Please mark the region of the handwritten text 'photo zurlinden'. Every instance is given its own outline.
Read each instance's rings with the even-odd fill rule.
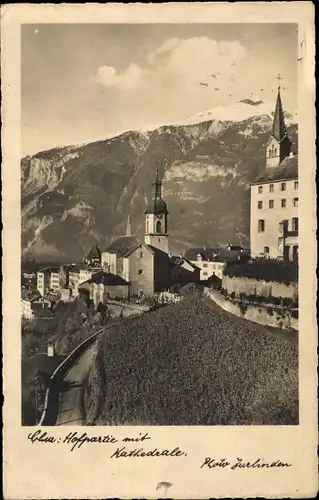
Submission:
[[[299,196],[298,115],[297,111],[298,25],[288,23],[72,24],[22,24],[21,29],[21,264],[22,426],[266,426],[299,425],[298,364],[299,300],[298,296]],[[179,457],[183,461],[189,452],[181,446],[150,447],[149,434],[141,433],[138,442],[74,431],[57,438],[37,429],[28,436],[33,444],[63,445],[77,451],[87,444],[108,445],[112,458]],[[217,458],[203,457],[200,467],[205,469],[290,467],[284,458],[268,461],[260,457]]]

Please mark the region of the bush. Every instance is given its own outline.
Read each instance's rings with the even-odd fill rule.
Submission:
[[[291,283],[298,283],[298,267],[297,263],[289,261],[280,261],[273,259],[264,259],[253,262],[248,262],[236,264],[232,264],[226,267],[224,271],[224,276],[235,277],[243,277],[252,278],[258,280],[264,280],[267,282],[275,281],[273,282],[283,283],[287,285]]]

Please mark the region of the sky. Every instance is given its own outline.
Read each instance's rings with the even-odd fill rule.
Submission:
[[[275,102],[278,72],[282,77],[281,85],[284,108],[297,111],[297,24],[251,24],[51,24],[23,25],[21,35],[21,99],[22,121],[22,155],[31,154],[61,145],[76,144],[116,134],[129,129],[138,129],[160,124],[170,124],[182,122],[200,112],[219,106],[228,106],[253,94],[265,101]]]

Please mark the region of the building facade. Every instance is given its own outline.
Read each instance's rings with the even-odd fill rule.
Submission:
[[[46,292],[50,290],[56,292],[60,290],[60,267],[48,267],[41,270],[37,273],[37,289],[42,296],[44,296]]]
[[[271,137],[266,145],[266,167],[263,173],[256,178],[251,187],[250,234],[251,253],[252,257],[265,256],[272,258],[282,258],[286,260],[298,260],[298,235],[299,229],[298,206],[298,156],[291,152],[291,143],[288,137],[285,122],[279,86]]]
[[[88,279],[89,287],[90,299],[92,300],[96,310],[100,304],[105,305],[108,301],[108,299],[121,299],[129,297],[129,283],[119,276],[115,275],[111,273],[106,273],[102,271],[97,273],[89,280]]]

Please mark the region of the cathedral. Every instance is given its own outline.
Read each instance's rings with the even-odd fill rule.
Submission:
[[[254,181],[251,185],[250,235],[251,257],[262,256],[267,256],[271,258],[282,258],[286,260],[298,260],[298,237],[299,229],[298,206],[298,156],[292,152],[292,144],[287,133],[279,83],[276,106],[274,115],[271,135],[265,146],[265,169]]]
[[[137,295],[142,292],[147,295],[152,295],[166,290],[173,284],[177,282],[181,284],[189,282],[199,281],[200,270],[194,265],[182,257],[172,257],[169,252],[168,221],[168,213],[167,206],[162,197],[162,183],[158,176],[158,170],[156,170],[156,178],[152,185],[151,199],[147,204],[144,215],[145,219],[145,226],[144,240],[142,241],[135,235],[131,235],[131,228],[130,219],[128,218],[126,234],[115,239],[106,250],[102,252],[101,259],[102,268],[112,273],[120,276],[130,284],[130,295]]]

